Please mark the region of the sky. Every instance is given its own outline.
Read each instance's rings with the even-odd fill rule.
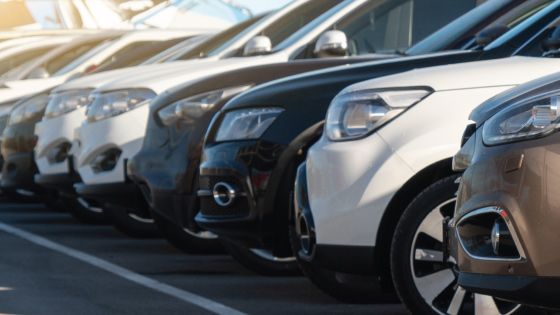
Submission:
[[[292,1],[290,0],[232,0],[232,2],[246,7],[250,9],[255,14],[261,13],[261,12],[270,10],[278,8]]]

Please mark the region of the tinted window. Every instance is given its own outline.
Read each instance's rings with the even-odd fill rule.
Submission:
[[[64,75],[74,70],[80,66],[86,61],[94,56],[107,47],[113,43],[110,39],[105,41],[99,41],[94,44],[89,43],[76,48],[75,51],[68,52],[65,57],[54,61],[52,66],[50,68],[53,70],[48,73],[54,73],[53,76]]]
[[[67,67],[68,64],[71,64],[85,55],[91,53],[92,49],[105,41],[105,39],[97,39],[99,40],[90,41],[77,46],[73,45],[67,50],[50,59],[49,61],[42,65],[42,69],[46,74],[53,75],[58,75],[60,71]],[[34,79],[33,74],[30,74],[26,79]]]
[[[516,1],[489,1],[472,10],[436,32],[409,49],[406,54],[417,55],[442,50],[465,49],[470,49],[476,46],[474,39],[477,33],[486,28],[492,27],[496,25],[504,25],[512,28],[528,18],[537,12],[544,6],[549,4],[552,0],[528,0],[522,1],[518,0]]]
[[[258,22],[263,19],[263,16],[259,16],[245,21],[227,29],[224,31],[217,34],[206,40],[194,48],[181,55],[172,60],[186,60],[190,59],[203,57],[207,56],[209,52],[214,50],[223,45],[227,42]]]
[[[341,0],[311,0],[295,9],[264,28],[259,35],[263,35],[269,37],[273,47],[274,47],[289,37],[294,33],[323,14],[342,2]],[[209,53],[209,55],[214,55],[219,54],[228,48],[234,42],[238,40],[238,38],[233,38],[233,39]],[[240,37],[245,36],[245,33],[253,30],[249,29],[236,37]]]
[[[361,6],[330,27],[330,29],[339,30],[345,33],[348,38],[349,55],[360,55],[372,53],[390,53],[406,49],[443,25],[456,18],[476,5],[475,0],[458,0],[447,2],[442,2],[438,0],[372,0]],[[309,58],[314,56],[314,42],[297,58]],[[439,10],[433,10],[435,6]],[[287,44],[283,43],[282,48]]]
[[[11,57],[0,59],[0,75],[5,73],[25,63],[42,55],[52,49],[54,47],[40,47],[42,48],[37,48],[22,52],[14,56],[9,56]]]
[[[122,48],[105,60],[99,63],[95,72],[98,72],[127,67],[135,66],[143,62],[147,59],[160,52],[176,44],[184,39],[176,39],[168,41],[152,42],[149,41],[132,43]]]

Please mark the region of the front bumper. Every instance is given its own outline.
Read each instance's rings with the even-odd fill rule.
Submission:
[[[80,141],[79,155],[77,159],[76,167],[84,183],[90,185],[119,183],[127,182],[126,167],[127,161],[140,151],[146,130],[147,120],[150,106],[144,105],[122,114],[92,123],[85,123],[79,128],[77,133]],[[98,160],[103,160],[105,154],[111,155],[111,152],[119,152],[118,157],[114,159],[110,158],[111,167],[98,169],[96,164]]]
[[[4,159],[2,170],[2,180],[1,184],[2,188],[11,190],[18,189],[33,191],[37,191],[40,187],[34,184],[34,176],[37,172],[37,168],[34,160],[33,151],[36,141],[34,133],[35,122],[31,121],[9,126],[4,130],[2,142],[2,155]]]
[[[472,158],[469,166],[462,177],[454,223],[486,207],[496,207],[503,210],[511,226],[510,230],[517,240],[516,244],[520,257],[514,261],[492,256],[474,256],[463,246],[457,246],[457,260],[461,273],[459,284],[481,293],[491,292],[494,296],[523,303],[536,304],[548,307],[559,307],[558,300],[550,294],[557,291],[547,291],[547,287],[557,288],[560,277],[560,254],[557,249],[557,244],[560,234],[557,224],[560,220],[560,197],[556,189],[560,183],[560,134],[556,133],[544,138],[539,139],[489,147],[482,143],[481,127],[468,141],[476,141],[474,145],[465,145],[463,150],[474,148],[470,154]],[[461,241],[456,227],[453,236]]]
[[[135,213],[144,215],[149,214],[149,210],[140,189],[133,183],[129,182],[123,183],[91,184],[78,183],[74,185],[77,194],[87,199],[93,200],[101,204],[107,205],[111,205],[127,209]]]
[[[62,192],[66,194],[75,195],[74,185],[81,182],[81,179],[79,175],[75,173],[63,173],[61,174],[37,174],[34,176],[34,180],[37,185]]]
[[[74,161],[70,156],[62,161],[54,161],[49,157],[57,148],[66,144],[71,146],[74,142],[75,131],[80,125],[84,121],[86,109],[84,106],[69,113],[53,118],[40,121],[36,126],[35,130],[35,134],[38,138],[37,144],[35,150],[35,158],[40,174],[58,174],[69,173],[74,171],[73,165],[69,164]]]
[[[192,124],[183,123],[168,127],[155,120],[155,114],[151,111],[142,149],[129,161],[127,170],[130,178],[140,187],[146,200],[150,206],[151,210],[168,219],[168,220],[190,230],[198,230],[197,226],[193,226],[195,213],[199,210],[196,192],[198,185],[198,171],[201,152],[201,146],[208,123],[209,118],[203,119]]]
[[[277,218],[279,214],[275,210],[275,201],[276,189],[267,189],[272,182],[277,183],[272,178],[278,170],[276,166],[278,158],[286,147],[261,141],[236,141],[207,145],[204,150],[204,160],[201,164],[199,184],[200,212],[196,217],[196,222],[202,227],[222,237],[233,239],[250,247],[256,247],[273,248],[278,229],[287,227],[287,222]],[[217,183],[226,183],[236,190],[235,197],[231,205],[221,206],[216,203],[213,197],[212,192]]]
[[[13,190],[17,189],[33,191],[35,192],[39,190],[39,186],[36,185],[34,181],[34,177],[37,172],[32,153],[26,152],[28,153],[14,153],[7,156],[3,164],[1,187],[5,189]]]
[[[376,132],[364,139],[344,142],[332,142],[323,138],[310,148],[307,158],[307,181],[310,211],[312,212],[315,224],[317,244],[322,245],[355,246],[370,248],[375,247],[377,234],[384,212],[394,195],[414,174],[412,170]]]
[[[300,237],[302,245],[300,250],[296,253],[300,258],[313,264],[327,269],[345,273],[362,274],[375,274],[377,270],[375,266],[375,248],[370,246],[330,245],[316,243],[315,226],[312,212],[309,205],[306,168],[304,163],[298,170],[296,180],[294,197],[295,201],[294,222],[299,235],[304,235],[303,239]]]
[[[560,302],[557,295],[560,290],[560,277],[517,276],[480,274],[462,272],[459,276],[459,282],[461,286],[467,290],[484,294],[527,305],[556,309],[560,309]]]

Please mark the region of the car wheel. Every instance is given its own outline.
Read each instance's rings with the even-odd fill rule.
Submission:
[[[110,222],[120,231],[132,237],[139,238],[146,238],[160,236],[159,232],[153,220],[150,216],[141,215],[132,212],[128,209],[110,204],[105,204],[103,209]]]
[[[109,222],[104,212],[103,208],[94,202],[85,199],[81,197],[69,196],[61,196],[60,198],[62,202],[67,206],[65,207],[71,215],[79,221],[83,223],[90,224],[104,224]]]
[[[238,262],[246,268],[262,275],[271,276],[282,276],[295,275],[299,274],[299,271],[295,257],[279,257],[270,252],[264,250],[247,248],[232,241],[221,239],[224,249]]]
[[[198,230],[190,230],[186,228],[182,228],[179,224],[175,223],[154,211],[151,211],[152,217],[162,236],[173,246],[187,253],[200,254],[211,254],[224,252],[221,244],[216,235],[208,231]]]
[[[443,230],[442,226],[444,218],[453,215],[457,192],[459,175],[454,175],[441,180],[429,187],[417,196],[406,209],[398,223],[394,235],[390,253],[392,278],[398,294],[402,301],[413,314],[512,314],[522,310],[519,305],[495,299],[491,297],[469,292],[457,285],[457,277],[455,265],[451,257],[448,262],[443,262]]]

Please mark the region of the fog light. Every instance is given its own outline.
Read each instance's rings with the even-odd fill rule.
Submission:
[[[456,226],[458,238],[465,252],[472,257],[479,259],[517,260],[523,258],[523,253],[521,248],[516,241],[514,233],[511,226],[508,222],[507,214],[503,209],[496,207],[489,207],[470,212],[460,219]]]
[[[100,154],[93,159],[90,163],[90,165],[95,173],[104,172],[112,170],[115,168],[122,152],[121,150],[114,148],[106,151]]]
[[[67,160],[69,152],[71,147],[71,143],[65,142],[64,142],[51,149],[47,154],[47,159],[50,164],[56,164],[61,163]]]
[[[516,250],[515,243],[511,234],[504,220],[500,218],[495,221],[492,231],[491,239],[492,243],[493,251],[496,256],[503,257],[514,257],[519,255]]]
[[[222,182],[218,182],[214,187],[212,194],[215,202],[219,205],[225,207],[230,206],[235,200],[237,193],[233,186],[229,184]]]

